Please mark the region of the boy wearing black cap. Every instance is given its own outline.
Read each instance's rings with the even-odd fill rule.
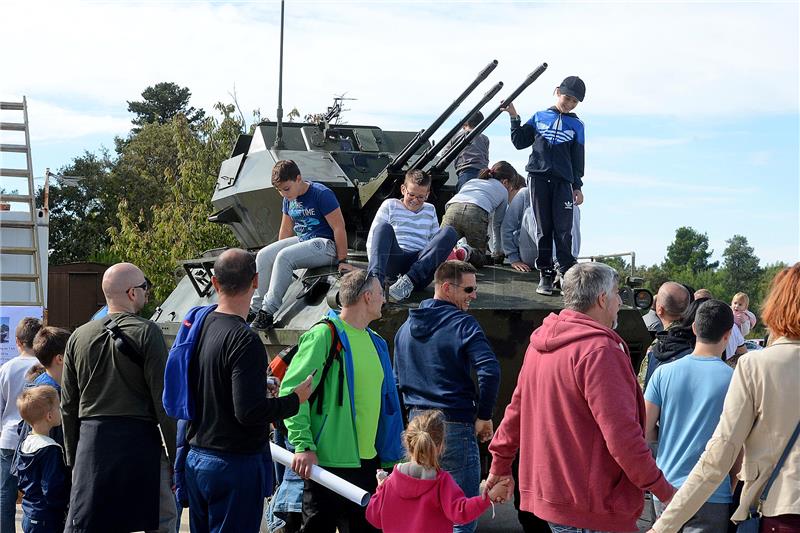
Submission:
[[[538,256],[535,264],[540,273],[540,280],[537,293],[551,296],[556,275],[553,259],[553,242],[559,271],[562,275],[577,262],[572,253],[572,234],[573,206],[583,204],[583,195],[581,191],[584,169],[584,124],[572,111],[585,97],[585,84],[578,76],[568,76],[555,91],[557,101],[555,106],[536,113],[523,125],[512,102],[503,109],[509,113],[511,121],[511,141],[518,150],[532,146],[532,151],[527,166],[529,191],[537,226],[537,237]]]

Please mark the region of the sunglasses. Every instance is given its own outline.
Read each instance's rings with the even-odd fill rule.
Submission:
[[[374,273],[370,272],[368,272],[361,284],[360,284],[356,294],[358,296],[360,296],[364,290],[369,284],[370,280],[376,277]]]
[[[452,283],[452,285],[462,288],[465,293],[470,294],[476,291],[477,291],[478,287],[476,286],[463,286],[458,284]]]
[[[142,284],[134,286],[128,289],[127,289],[126,293],[137,288],[146,291],[148,290],[150,286],[150,282],[146,277],[145,280]]]

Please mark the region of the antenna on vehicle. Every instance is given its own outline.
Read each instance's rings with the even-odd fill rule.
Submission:
[[[281,14],[280,37],[279,68],[278,106],[276,115],[277,119],[276,136],[273,149],[277,150],[284,149],[282,119],[283,114],[282,105],[282,83],[283,61],[283,48],[284,16],[284,0],[281,0]]]

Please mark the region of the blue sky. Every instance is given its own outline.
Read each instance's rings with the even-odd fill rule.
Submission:
[[[520,113],[527,116],[554,103],[551,92],[564,76],[578,73],[587,83],[587,99],[575,110],[587,125],[587,156],[582,255],[634,251],[640,263],[660,262],[677,226],[688,225],[708,234],[717,259],[733,234],[745,235],[763,263],[800,259],[800,88],[799,75],[800,9],[797,2],[491,2],[288,2],[284,107],[305,113],[323,111],[337,92],[354,97],[344,118],[351,123],[375,124],[386,129],[418,130],[427,126],[492,58],[501,65],[464,105],[463,111],[497,80],[505,81],[504,96],[543,60],[550,64],[548,71],[515,102]],[[130,126],[126,100],[135,100],[147,85],[170,80],[192,89],[194,106],[210,109],[217,100],[228,101],[235,86],[243,110],[258,109],[273,118],[276,99],[279,2],[44,2],[11,0],[0,6],[0,27],[6,43],[24,43],[0,65],[0,99],[29,98],[34,165],[38,175],[68,163],[74,155],[113,146],[113,135],[124,135]],[[510,146],[507,117],[503,114],[489,130],[492,160],[507,159],[522,172],[528,154]],[[12,156],[3,155],[2,167],[17,166]]]

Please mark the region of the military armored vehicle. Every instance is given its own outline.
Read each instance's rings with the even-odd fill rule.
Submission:
[[[321,182],[334,191],[340,203],[348,234],[350,262],[366,269],[366,236],[372,219],[383,200],[399,193],[399,186],[408,168],[423,168],[431,172],[433,185],[429,199],[442,215],[445,203],[454,193],[457,180],[452,162],[461,150],[502,112],[499,104],[472,133],[446,151],[442,149],[468,119],[499,92],[503,83],[497,83],[436,143],[431,142],[431,136],[498,64],[493,60],[454,102],[427,128],[418,132],[384,130],[376,126],[340,124],[341,100],[313,122],[292,123],[262,122],[251,135],[241,135],[230,157],[221,166],[212,201],[215,210],[209,220],[229,226],[245,249],[256,250],[276,240],[281,219],[281,198],[271,183],[271,169],[277,160],[294,159],[305,179]],[[507,266],[489,266],[479,270],[479,296],[469,310],[481,324],[501,364],[502,380],[494,421],[498,424],[513,391],[530,335],[550,312],[559,312],[563,306],[561,297],[537,295],[538,274],[517,272]],[[270,357],[294,343],[336,303],[337,279],[335,267],[299,271],[276,316],[276,328],[261,335]],[[216,296],[210,282],[214,258],[221,249],[183,263],[184,275],[175,290],[152,316],[171,343],[186,312],[193,306],[216,302]],[[641,317],[640,308],[648,308],[652,298],[646,290],[623,286],[624,307],[620,310],[618,331],[630,346],[634,367],[638,366],[651,339]],[[395,333],[407,317],[408,311],[434,294],[432,286],[400,304],[386,304],[382,318],[371,326],[392,345]],[[545,63],[532,72],[504,101],[510,102],[546,70]]]

